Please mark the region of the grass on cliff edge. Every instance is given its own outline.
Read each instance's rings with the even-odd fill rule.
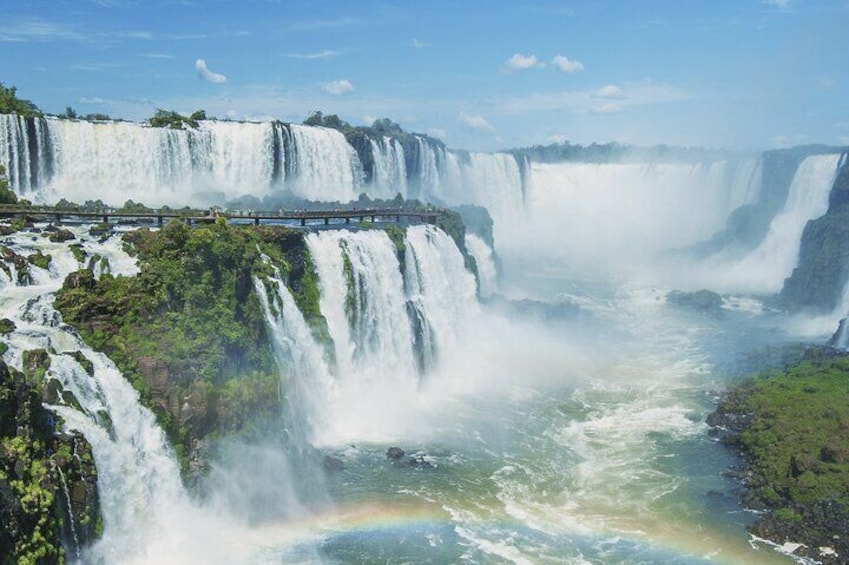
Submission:
[[[743,393],[734,397],[734,413],[752,415],[751,425],[740,434],[741,447],[751,456],[750,470],[755,474],[749,484],[758,488],[758,496],[772,508],[786,508],[832,501],[849,506],[849,356],[812,361],[803,361],[781,372],[765,373],[740,389]]]

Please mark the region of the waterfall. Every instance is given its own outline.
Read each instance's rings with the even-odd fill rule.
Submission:
[[[149,527],[168,529],[169,521],[163,521],[162,511],[186,499],[180,481],[178,464],[151,412],[139,405],[138,394],[105,356],[86,347],[72,330],[62,324],[59,314],[52,307],[52,296],[69,272],[79,266],[67,246],[42,240],[34,242],[24,233],[12,235],[13,248],[17,254],[26,255],[42,248],[53,257],[49,270],[35,268],[33,285],[21,287],[8,283],[1,289],[4,316],[14,320],[17,329],[5,338],[10,348],[5,357],[19,368],[24,350],[43,347],[50,353],[50,365],[45,378],[56,380],[78,400],[80,410],[69,406],[49,406],[63,419],[65,428],[81,431],[92,446],[98,470],[98,481],[104,525],[103,537],[92,549],[92,553],[108,562],[117,562],[145,549]],[[85,239],[83,245],[88,254],[99,253],[105,256],[119,252],[120,239],[114,238],[102,244]],[[81,353],[92,365],[91,375],[72,354]],[[128,274],[120,265],[112,265],[116,274]]]
[[[437,151],[444,153],[441,148],[434,149],[432,145],[426,138],[420,137],[416,137],[417,143],[419,171],[418,185],[419,189],[419,197],[425,200],[430,200],[434,197],[444,201],[444,196],[442,192],[442,181],[440,177],[439,164],[437,155]]]
[[[408,297],[426,326],[423,330],[428,337],[422,341],[428,345],[429,350],[425,352],[425,359],[436,359],[459,341],[469,317],[478,310],[476,298],[476,284],[474,278],[465,268],[463,256],[450,237],[434,226],[422,225],[409,228],[406,235],[405,280]]]
[[[493,250],[485,241],[475,234],[467,233],[465,237],[465,244],[467,249],[475,261],[478,273],[479,291],[481,297],[486,298],[491,297],[495,292],[497,288],[497,272],[493,256]]]
[[[385,232],[376,230],[358,232],[332,231],[308,234],[307,242],[319,279],[321,309],[326,318],[335,349],[338,374],[340,378],[373,381],[404,380],[416,385],[413,339],[406,313],[406,300],[403,281],[394,245]]]
[[[520,249],[549,258],[563,258],[576,268],[598,271],[600,256],[615,258],[606,264],[622,270],[638,268],[655,259],[660,252],[707,240],[724,227],[729,214],[741,205],[755,201],[761,185],[760,159],[746,158],[739,160],[723,160],[700,163],[534,163],[531,167],[532,186],[526,194],[526,221],[512,240],[502,244],[513,246],[518,241]]]
[[[374,161],[374,168],[372,196],[377,198],[391,199],[400,193],[405,199],[407,196],[407,173],[403,148],[399,142],[389,137],[384,137],[381,141],[370,140]]]
[[[49,180],[51,173],[51,144],[42,118],[26,118],[16,115],[0,114],[0,165],[4,165],[13,190],[19,194],[27,194],[37,189],[39,185]]]
[[[289,413],[287,418],[296,446],[315,442],[316,431],[328,427],[322,417],[324,405],[333,400],[333,385],[330,370],[324,357],[323,349],[316,341],[307,323],[279,273],[275,267],[276,276],[270,278],[268,287],[259,279],[254,279],[254,286],[263,308],[267,324],[271,331],[276,354],[281,368],[281,385]]]
[[[725,271],[719,275],[727,285],[739,289],[758,292],[779,292],[784,281],[791,273],[798,261],[802,233],[807,222],[825,214],[828,208],[830,191],[835,181],[841,154],[808,156],[799,166],[793,178],[785,204],[781,212],[773,218],[766,236],[759,246],[748,255],[726,266]]]
[[[346,202],[356,199],[359,193],[363,176],[362,166],[356,153],[341,133],[332,129],[292,124],[290,128],[296,150],[295,160],[292,166],[296,175],[288,186],[295,194],[309,200]]]
[[[186,205],[187,195],[192,194],[195,177],[191,149],[203,141],[195,131],[145,127],[133,123],[115,122],[92,122],[57,119],[47,119],[54,150],[54,178],[47,187],[41,187],[43,191],[41,198],[46,201],[55,201],[63,198],[78,202],[96,199],[115,205],[123,204],[128,198],[155,204]]]
[[[206,170],[209,174],[208,182],[211,187],[229,193],[230,197],[238,196],[238,190],[242,187],[247,187],[252,195],[260,196],[272,186],[275,180],[275,162],[279,162],[282,158],[277,154],[284,149],[279,143],[275,143],[276,130],[271,122],[259,123],[204,121],[200,123],[201,141],[198,145],[196,160],[200,163],[201,170]]]
[[[236,531],[235,526],[215,523],[212,516],[192,504],[182,486],[178,462],[152,412],[140,404],[138,394],[108,358],[86,346],[75,332],[64,324],[52,305],[53,296],[69,273],[81,267],[67,244],[55,243],[29,233],[20,232],[7,237],[6,245],[19,255],[26,256],[39,251],[52,256],[48,270],[29,265],[31,284],[16,284],[17,277],[8,278],[0,268],[0,316],[11,319],[17,329],[1,338],[8,348],[4,356],[9,364],[21,370],[24,351],[43,347],[48,352],[50,364],[44,379],[57,381],[65,392],[72,394],[78,408],[68,404],[47,406],[62,418],[64,429],[80,431],[91,446],[98,474],[98,487],[103,523],[103,537],[82,553],[82,562],[123,563],[161,563],[197,559],[206,562],[211,554],[228,562],[235,562],[229,532]],[[133,260],[122,251],[120,235],[101,243],[89,237],[84,228],[72,228],[86,255],[120,259],[111,262],[110,271],[116,276],[134,275],[138,269]],[[228,533],[211,541],[206,534],[213,528]]]

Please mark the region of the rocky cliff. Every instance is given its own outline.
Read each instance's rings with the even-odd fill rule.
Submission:
[[[798,265],[789,278],[785,280],[781,295],[782,302],[789,310],[812,309],[820,311],[832,311],[840,303],[846,282],[849,281],[849,165],[845,161],[839,171],[830,195],[828,211],[825,215],[807,224],[802,236]]]

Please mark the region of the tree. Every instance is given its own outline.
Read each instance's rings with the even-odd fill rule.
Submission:
[[[60,117],[63,117],[69,119],[77,119],[78,116],[77,113],[72,107],[68,106],[67,108],[66,106],[65,113]]]
[[[173,129],[183,129],[187,126],[191,128],[197,128],[199,125],[195,118],[183,116],[174,111],[169,111],[162,109],[157,109],[154,115],[148,119],[148,123],[153,127],[165,127]]]
[[[343,120],[336,114],[325,115],[320,111],[315,111],[308,117],[303,122],[304,125],[330,128],[345,132],[353,129],[349,123]]]
[[[13,86],[9,87],[5,87],[0,81],[0,113],[7,114],[18,114],[26,117],[35,116],[40,116],[41,112],[35,104],[28,100],[20,99],[16,95],[17,88]]]
[[[400,125],[387,118],[383,118],[374,121],[372,128],[379,133],[386,135],[394,134],[403,133],[403,130]]]
[[[204,109],[194,111],[189,117],[189,120],[197,122],[198,121],[207,120],[207,116]]]

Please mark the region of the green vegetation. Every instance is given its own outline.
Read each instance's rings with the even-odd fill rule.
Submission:
[[[193,113],[189,116],[184,116],[174,111],[169,111],[161,109],[157,109],[154,115],[148,119],[148,123],[153,127],[169,128],[174,129],[184,129],[188,128],[195,129],[199,127],[198,121],[206,118],[205,111],[199,110]]]
[[[70,275],[55,301],[65,320],[78,328],[88,344],[108,355],[141,394],[142,401],[153,408],[186,466],[197,439],[221,433],[234,433],[256,421],[280,416],[279,374],[261,305],[254,288],[254,276],[267,280],[274,268],[261,258],[263,254],[287,276],[297,303],[318,335],[327,335],[326,324],[318,308],[318,287],[305,250],[302,233],[280,227],[228,226],[223,220],[193,228],[180,221],[172,221],[159,231],[140,229],[123,237],[138,256],[141,272],[133,278],[104,275],[97,281],[88,269]]]
[[[42,114],[38,107],[29,100],[21,99],[17,97],[17,90],[15,86],[7,87],[0,81],[0,113],[5,114],[17,114],[26,117],[42,116]]]
[[[4,165],[0,165],[0,204],[16,204],[18,201],[17,195],[11,189]]]
[[[815,350],[782,371],[765,372],[726,393],[710,420],[731,430],[724,441],[741,449],[745,457],[746,504],[768,510],[751,529],[758,535],[782,543],[787,539],[802,543],[811,548],[833,546],[842,557],[849,549],[849,540],[841,537],[849,528],[849,357]]]
[[[740,434],[740,442],[753,459],[752,469],[766,488],[770,488],[782,499],[790,503],[809,503],[828,500],[849,504],[849,357],[837,357],[826,361],[804,361],[780,373],[763,374],[753,381],[739,401],[735,411],[754,413],[751,425]]]

